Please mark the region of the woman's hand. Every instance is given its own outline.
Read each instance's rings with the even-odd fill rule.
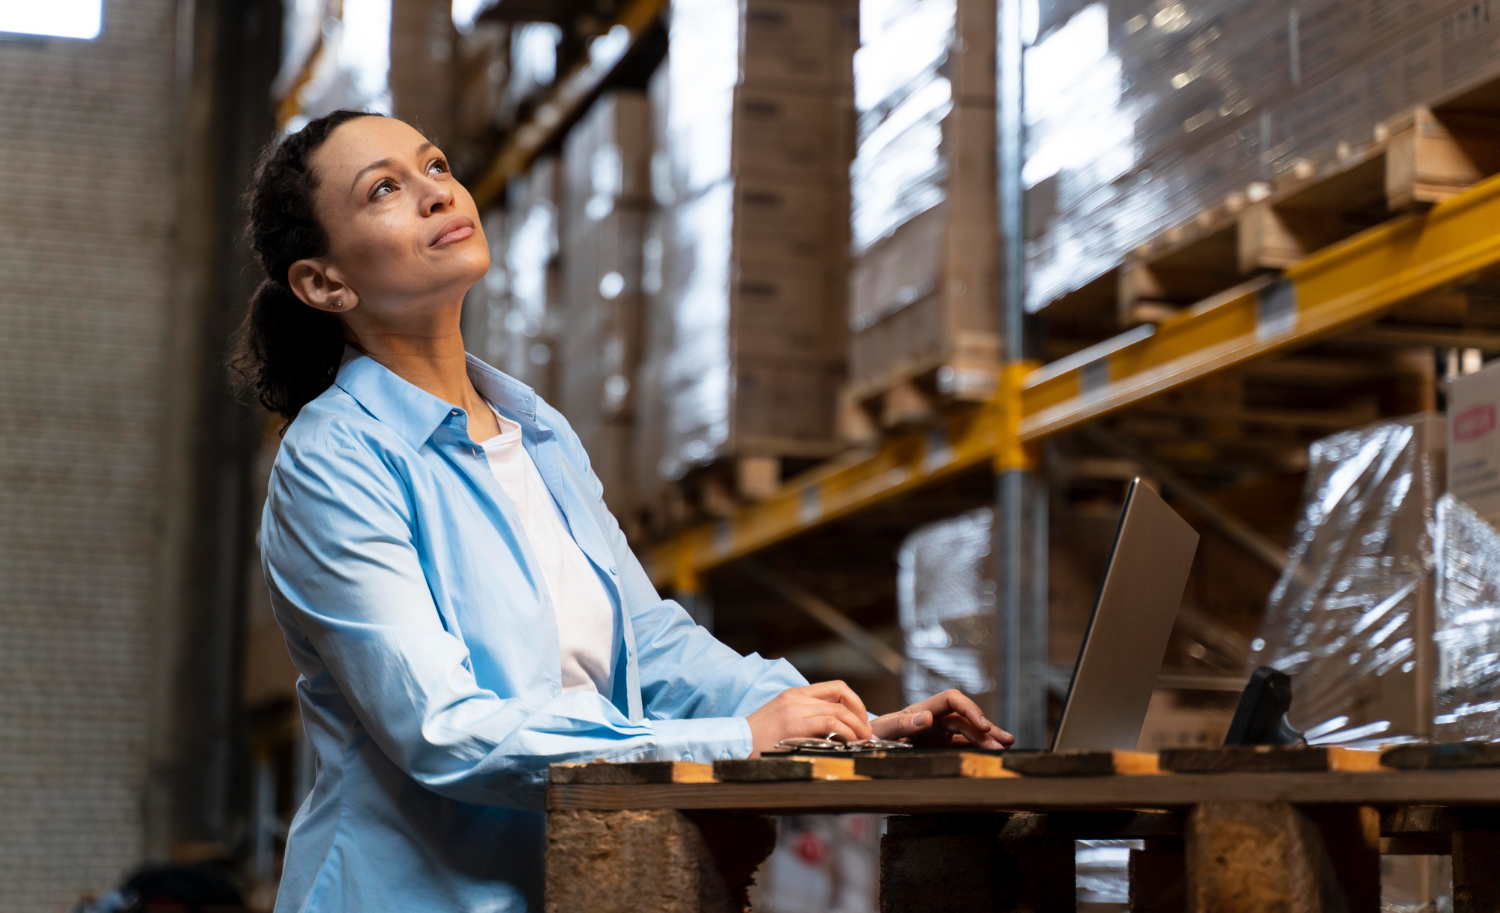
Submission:
[[[990,749],[1008,748],[1015,742],[1014,736],[989,722],[972,699],[954,688],[898,711],[879,717],[870,723],[877,738],[889,740],[905,739],[917,747],[953,747],[969,745]]]
[[[762,751],[773,749],[778,741],[791,738],[822,738],[833,732],[846,741],[856,741],[871,738],[873,733],[866,709],[860,698],[843,681],[829,681],[786,690],[748,716],[754,750],[752,757],[759,757]]]

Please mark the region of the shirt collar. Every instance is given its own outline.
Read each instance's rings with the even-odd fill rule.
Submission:
[[[334,384],[353,398],[377,420],[390,427],[415,449],[421,447],[454,410],[453,406],[406,381],[373,359],[347,346]],[[468,373],[479,393],[496,406],[509,409],[533,422],[535,415],[535,393],[529,387],[489,366],[472,355],[467,355]]]

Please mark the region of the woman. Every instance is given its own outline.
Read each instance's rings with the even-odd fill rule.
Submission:
[[[870,718],[858,696],[839,681],[810,685],[787,663],[736,654],[656,594],[604,504],[586,454],[564,418],[523,385],[466,355],[458,329],[462,298],[489,268],[489,255],[475,205],[432,142],[398,119],[341,111],[312,122],[266,152],[250,193],[250,239],[267,274],[252,301],[230,366],[244,390],[289,421],[271,477],[260,542],[274,610],[297,668],[302,719],[318,760],[315,786],[290,828],[278,911],[539,910],[544,787],[551,762],[749,757],[788,737],[905,738],[925,744],[1009,745],[1012,737],[990,724],[968,698],[951,691],[890,715]]]

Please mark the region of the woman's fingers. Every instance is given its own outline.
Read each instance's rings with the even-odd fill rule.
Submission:
[[[976,745],[984,745],[991,740],[988,729],[981,730],[961,715],[951,713],[946,715],[938,717],[938,727],[946,731],[964,736],[967,740]]]
[[[915,710],[909,709],[882,716],[871,722],[871,728],[877,738],[892,740],[918,735],[931,729],[934,717],[930,710]]]
[[[829,708],[834,716],[843,722],[846,727],[854,734],[857,741],[873,737],[873,732],[867,719],[861,714],[857,714],[849,708],[841,704],[829,704]]]
[[[817,732],[812,736],[821,738],[830,735],[834,735],[847,742],[857,741],[861,739],[848,724],[847,720],[839,716],[831,714],[823,717],[813,718],[812,722],[816,724]]]
[[[848,708],[862,719],[867,716],[867,711],[863,702],[854,691],[843,682],[835,680],[816,683],[798,689],[805,695],[821,700],[839,703]]]
[[[913,706],[932,710],[940,716],[946,713],[959,713],[980,731],[988,731],[992,725],[985,717],[977,704],[973,700],[956,689],[949,689]]]

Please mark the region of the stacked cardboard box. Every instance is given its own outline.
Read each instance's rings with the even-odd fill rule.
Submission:
[[[852,150],[852,54],[857,41],[857,12],[851,0],[695,0],[673,4],[670,54],[652,84],[651,97],[659,127],[653,183],[659,206],[660,291],[652,293],[643,397],[660,401],[639,447],[642,475],[677,480],[693,467],[730,456],[823,456],[834,447],[833,412],[846,346],[841,309],[846,268],[847,170]]]
[[[1083,7],[1066,21],[1054,23],[1026,53],[1028,309],[1035,311],[1109,271],[1131,248],[1234,197],[1253,198],[1285,177],[1329,164],[1381,137],[1388,123],[1418,105],[1442,102],[1500,76],[1500,11],[1488,0],[1187,0],[1166,6],[1147,0],[1109,0]]]
[[[621,89],[603,94],[568,135],[562,157],[562,295],[560,309],[565,330],[559,341],[557,403],[579,435],[604,486],[606,501],[617,516],[627,521],[635,510],[636,494],[629,463],[634,425],[635,382],[642,346],[643,303],[641,277],[644,224],[649,204],[650,147],[649,108],[644,92]]]
[[[558,270],[558,169],[555,157],[549,156],[538,159],[527,173],[508,184],[506,207],[485,213],[482,224],[491,249],[491,266],[484,281],[471,290],[464,306],[463,333],[469,350],[497,368],[533,387],[546,401],[554,400],[554,351],[560,323],[556,303],[560,290]]]
[[[851,331],[850,373],[856,387],[881,386],[951,363],[993,364],[997,356],[998,244],[995,189],[995,3],[990,0],[862,0],[861,11],[862,44],[855,63],[858,151],[851,170],[853,263],[848,312]]]

